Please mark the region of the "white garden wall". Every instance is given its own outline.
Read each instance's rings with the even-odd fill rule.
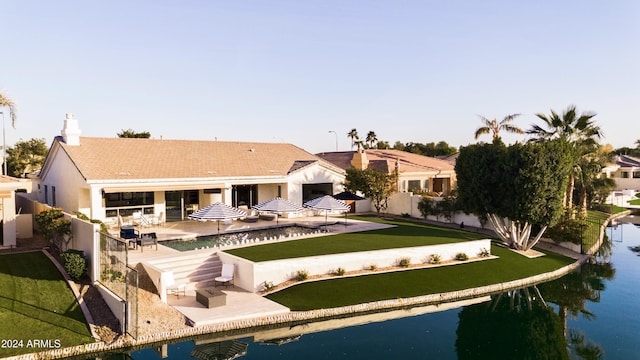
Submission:
[[[485,249],[489,251],[491,243],[488,239],[455,243],[395,249],[381,250],[318,256],[269,261],[256,263],[224,252],[219,252],[218,255],[223,263],[232,263],[236,265],[236,272],[234,278],[235,285],[253,292],[262,291],[266,281],[278,284],[294,278],[299,270],[306,270],[311,275],[318,275],[329,274],[338,268],[343,268],[347,271],[361,270],[369,267],[373,264],[379,267],[395,266],[399,258],[409,257],[412,264],[425,263],[430,254],[438,254],[442,261],[453,259],[457,253],[463,252],[470,257],[475,257]]]

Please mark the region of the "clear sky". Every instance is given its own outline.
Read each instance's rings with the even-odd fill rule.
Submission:
[[[573,103],[580,111],[597,113],[595,120],[605,133],[604,142],[616,147],[631,146],[640,138],[640,0],[590,1],[541,0],[537,1],[344,1],[319,0],[263,1],[70,1],[3,0],[0,6],[0,89],[17,103],[19,117],[15,129],[5,125],[8,147],[20,139],[43,138],[49,143],[61,132],[66,112],[74,113],[84,136],[113,137],[122,130],[149,131],[154,138],[289,142],[314,153],[335,150],[336,132],[340,151],[351,148],[346,133],[355,127],[363,138],[370,129],[382,140],[420,143],[445,141],[454,147],[474,143],[473,133],[481,124],[478,115],[501,119],[508,114],[523,113],[513,124],[526,129],[538,122],[535,113],[561,112]],[[524,137],[503,136],[507,143]]]

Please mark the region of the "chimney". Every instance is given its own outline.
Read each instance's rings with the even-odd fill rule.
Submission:
[[[64,127],[61,132],[62,137],[64,142],[68,145],[72,146],[76,146],[80,145],[80,137],[81,131],[78,126],[78,121],[73,118],[73,113],[67,113],[64,123]]]
[[[367,159],[365,151],[359,147],[357,151],[355,152],[351,161],[351,165],[355,168],[359,170],[364,170],[368,168],[369,161]]]

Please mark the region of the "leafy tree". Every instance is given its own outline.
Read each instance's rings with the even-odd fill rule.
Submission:
[[[405,149],[405,145],[401,142],[400,141],[396,141],[393,146],[393,149],[398,150],[403,150]]]
[[[573,193],[576,175],[581,171],[580,166],[580,157],[590,156],[590,151],[602,136],[602,132],[599,126],[595,125],[593,118],[597,115],[594,113],[588,113],[578,114],[574,105],[570,105],[561,116],[552,110],[549,116],[539,113],[535,115],[543,121],[545,128],[534,124],[526,133],[535,136],[530,141],[537,142],[541,142],[556,138],[565,140],[577,149],[573,155],[572,165],[573,171],[569,173],[567,188],[565,194],[564,207],[571,213],[573,213]]]
[[[359,139],[357,129],[353,128],[350,132],[347,133],[347,136],[350,138],[351,142],[351,148],[354,149],[352,148],[356,145],[356,141],[360,140]]]
[[[500,131],[505,131],[520,134],[524,134],[524,131],[518,127],[510,124],[515,118],[522,114],[512,114],[504,117],[504,119],[499,122],[496,119],[490,120],[482,116],[479,116],[482,122],[483,122],[483,126],[478,128],[475,133],[475,139],[478,139],[482,135],[491,133],[494,141],[500,138]]]
[[[5,107],[9,109],[9,114],[11,121],[12,127],[15,128],[15,124],[17,116],[15,103],[8,97],[4,94],[0,92],[0,108]]]
[[[373,148],[374,143],[378,140],[376,135],[374,131],[369,131],[366,136],[366,142],[369,148]]]
[[[390,142],[384,141],[379,140],[376,145],[375,148],[378,149],[390,149],[391,147],[389,143]]]
[[[563,190],[566,184],[566,175],[570,169],[571,160],[570,153],[570,144],[562,140],[539,143],[516,144],[506,147],[499,139],[491,144],[479,143],[462,148],[455,167],[458,181],[458,204],[466,213],[486,214],[497,234],[508,246],[521,250],[527,250],[537,243],[547,227],[557,223],[562,213],[562,204]],[[534,239],[529,238],[534,225],[540,230]]]
[[[396,170],[389,173],[370,168],[360,170],[352,167],[346,170],[345,187],[346,191],[355,192],[359,191],[363,193],[366,198],[370,199],[376,210],[378,217],[382,211],[386,211],[388,204],[388,199],[397,189],[397,183],[398,175]]]
[[[27,173],[32,173],[41,168],[48,153],[48,149],[44,138],[37,139],[33,138],[27,141],[20,140],[12,147],[7,147],[7,157],[8,175],[15,177],[25,177]]]
[[[402,146],[399,150],[401,150],[426,156],[432,156],[432,157],[444,155],[449,155],[457,153],[457,148],[449,146],[445,141],[441,141],[436,144],[432,142],[430,143],[416,143],[410,142]],[[396,148],[396,146],[393,147]]]
[[[116,135],[120,138],[150,138],[151,136],[150,132],[146,131],[147,132],[135,132],[135,131],[131,129],[126,129],[128,130],[123,130],[119,133]]]
[[[438,214],[438,211],[436,207],[436,201],[430,196],[423,196],[417,206],[421,214],[424,218],[425,220],[430,215],[434,216]]]

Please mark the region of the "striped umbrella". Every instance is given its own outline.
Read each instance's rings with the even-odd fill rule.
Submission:
[[[310,200],[303,205],[306,207],[325,211],[325,227],[327,226],[328,220],[328,212],[332,211],[346,212],[350,210],[350,206],[344,202],[340,200],[336,199],[330,195],[327,195]],[[345,225],[346,223],[346,216],[345,218]]]
[[[195,212],[194,212],[187,217],[192,220],[205,221],[218,221],[218,235],[220,231],[219,225],[220,221],[231,220],[242,218],[247,216],[247,213],[242,210],[236,208],[220,202],[216,202]]]
[[[277,215],[282,213],[295,212],[305,209],[301,206],[279,197],[274,198],[253,206],[252,208],[259,211],[265,212],[276,213],[276,221],[278,221]]]

